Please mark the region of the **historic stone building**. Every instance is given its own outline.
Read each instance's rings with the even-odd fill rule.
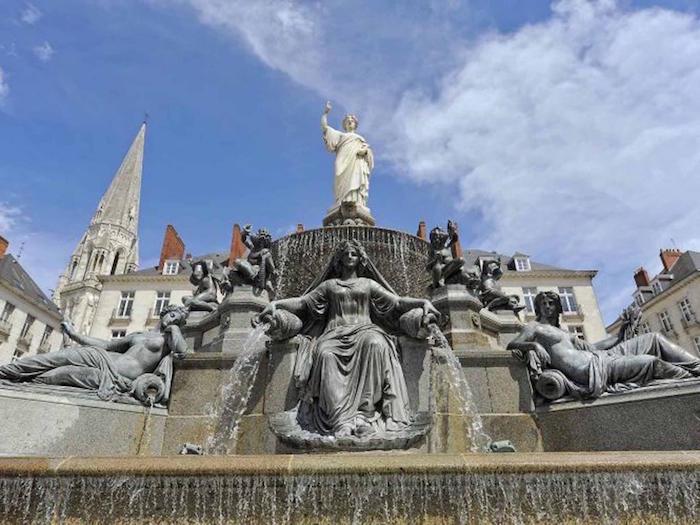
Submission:
[[[168,304],[181,304],[183,297],[192,294],[192,286],[189,282],[190,270],[184,244],[172,225],[167,225],[158,266],[122,275],[105,275],[99,277],[102,289],[97,307],[91,335],[103,338],[118,337],[130,332],[147,329],[155,325],[161,309]],[[606,336],[605,327],[599,308],[592,281],[597,272],[592,270],[573,270],[555,267],[530,260],[529,256],[519,253],[509,256],[478,250],[464,250],[464,257],[469,265],[480,256],[499,256],[503,262],[504,272],[501,284],[506,293],[519,295],[526,307],[519,315],[524,322],[534,319],[533,299],[539,291],[554,290],[561,296],[563,307],[562,325],[572,332],[591,341],[598,341]],[[240,246],[235,241],[239,230],[234,226],[230,252],[220,252],[197,256],[193,260],[203,259],[212,263],[225,264],[227,260],[241,255]]]
[[[529,256],[522,253],[516,253],[511,256],[501,256],[504,266],[504,274],[500,282],[504,293],[520,295],[525,308],[520,314],[522,321],[527,322],[535,319],[534,306],[534,298],[541,291],[553,291],[558,293],[562,301],[562,327],[589,341],[593,342],[603,339],[607,335],[592,281],[598,271],[593,270],[575,270],[556,267],[531,260]],[[473,258],[486,253],[471,250],[467,250],[464,256]]]
[[[61,309],[65,317],[71,320],[80,333],[88,333],[91,329],[102,286],[101,275],[122,275],[136,270],[138,266],[138,227],[142,171],[146,125],[144,121],[139,130],[110,185],[100,202],[87,230],[76,247],[64,272],[59,279],[54,296],[54,301]]]
[[[4,364],[20,356],[47,352],[58,348],[62,340],[60,329],[61,316],[58,309],[41,290],[15,257],[7,252],[9,244],[7,240],[0,236],[0,364]]]
[[[700,252],[692,251],[683,252],[677,249],[664,249],[660,251],[662,270],[652,278],[642,266],[634,274],[636,289],[633,296],[634,302],[642,311],[640,330],[645,333],[660,332],[686,349],[700,355],[700,323],[697,313],[700,308]],[[618,319],[608,327],[608,333],[616,333],[621,321]]]

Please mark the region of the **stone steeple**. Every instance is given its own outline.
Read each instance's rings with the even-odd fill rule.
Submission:
[[[136,270],[138,266],[138,226],[142,172],[146,126],[145,121],[140,128],[107,190],[100,201],[87,229],[74,251],[64,273],[60,277],[54,296],[54,302],[62,308],[64,315],[70,319],[81,332],[88,333],[91,325],[101,286],[97,276],[123,274]]]

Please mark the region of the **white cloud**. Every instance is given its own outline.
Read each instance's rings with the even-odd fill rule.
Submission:
[[[459,198],[445,206],[445,215],[468,212],[482,219],[471,227],[472,245],[507,251],[524,250],[543,262],[602,270],[598,282],[603,308],[609,320],[629,298],[632,270],[673,239],[684,249],[700,249],[700,240],[695,233],[700,220],[700,176],[700,22],[695,15],[657,8],[623,9],[612,0],[563,0],[553,3],[551,18],[508,33],[488,32],[471,41],[455,20],[458,6],[432,12],[382,12],[372,3],[364,16],[354,17],[337,2],[302,4],[285,0],[270,0],[254,3],[219,0],[177,0],[196,8],[202,22],[241,38],[264,63],[289,75],[293,80],[360,113],[365,131],[380,154],[391,159],[398,175],[425,182],[458,186]]]
[[[0,68],[0,107],[9,93],[9,86],[5,78],[5,74],[2,68]],[[2,224],[0,221],[0,225]]]
[[[40,231],[33,227],[29,216],[22,207],[12,203],[0,201],[0,235],[6,238],[10,244],[9,250],[16,258],[21,251],[21,264],[40,287],[50,296],[50,289],[54,287],[69,258],[73,245],[75,241],[58,235]]]
[[[35,55],[40,61],[45,62],[50,61],[55,53],[55,51],[49,42],[46,41],[40,45],[34,47],[33,51]]]
[[[28,25],[33,25],[41,19],[43,15],[41,11],[37,7],[30,3],[27,3],[24,8],[20,15],[20,20],[24,23]]]
[[[550,260],[576,267],[601,268],[602,303],[609,319],[630,299],[618,291],[629,286],[633,269],[673,238],[684,248],[700,249],[696,235],[700,214],[697,197],[700,192],[700,60],[700,23],[696,17],[667,10],[653,9],[626,12],[606,1],[568,0],[555,4],[553,17],[545,23],[530,26],[508,35],[488,35],[470,49],[461,66],[445,76],[436,97],[416,92],[406,93],[394,119],[396,133],[390,145],[397,161],[414,180],[455,182],[461,190],[460,208],[478,213],[483,219],[476,234],[476,243],[506,250],[523,249],[542,260]]]
[[[21,215],[20,209],[5,202],[0,201],[0,235],[4,236],[4,232],[9,232],[17,223]]]

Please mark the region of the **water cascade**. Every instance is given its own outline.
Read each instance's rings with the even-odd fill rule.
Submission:
[[[205,445],[205,452],[211,454],[227,454],[232,446],[231,442],[235,442],[240,420],[247,406],[257,375],[262,354],[266,350],[264,334],[268,327],[263,324],[252,330],[243,345],[242,351],[229,372],[227,378],[222,387],[220,395],[211,410],[212,429]]]
[[[531,524],[547,522],[619,524],[644,523],[690,523],[700,519],[700,476],[694,471],[662,470],[623,472],[519,472],[504,466],[500,471],[475,468],[471,471],[412,472],[410,468],[400,472],[329,472],[269,473],[229,475],[94,475],[63,475],[47,477],[0,477],[1,515],[18,523],[94,522],[96,516],[109,516],[112,521],[147,523],[230,523],[280,525],[295,523],[352,524],[381,523],[498,524]]]

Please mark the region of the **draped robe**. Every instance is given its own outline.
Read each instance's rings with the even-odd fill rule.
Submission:
[[[324,434],[334,434],[344,426],[354,430],[359,425],[368,426],[377,431],[384,431],[386,418],[391,418],[400,425],[408,425],[411,419],[407,389],[398,354],[396,340],[372,321],[372,317],[379,318],[390,316],[398,306],[399,298],[371,279],[361,277],[347,281],[329,279],[301,298],[307,312],[314,318],[325,321],[323,332],[312,343],[311,351],[307,355],[311,362],[305,367],[303,363],[298,363],[299,368],[307,370],[301,380],[306,382],[306,393],[300,404],[298,418],[302,427]]]
[[[368,197],[370,173],[374,166],[373,155],[365,139],[360,135],[354,132],[342,132],[327,126],[323,135],[324,141],[328,150],[336,153],[335,166],[334,190],[336,205],[345,202],[354,202],[366,207]],[[357,152],[366,148],[368,152],[363,156],[359,156]]]

